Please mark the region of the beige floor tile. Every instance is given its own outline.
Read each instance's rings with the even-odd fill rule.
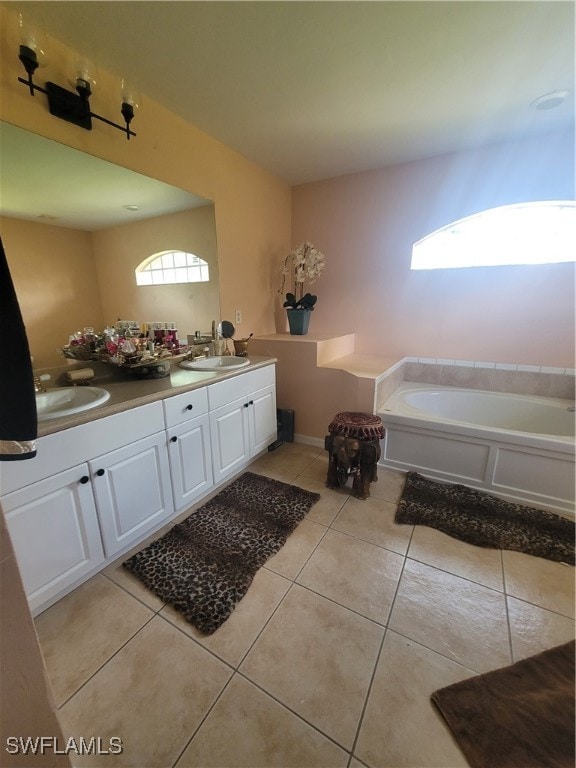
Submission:
[[[356,537],[368,542],[402,554],[406,553],[413,529],[412,525],[398,525],[394,523],[394,517],[396,510],[396,505],[384,500],[371,497],[365,500],[360,500],[350,497],[332,524],[332,528]]]
[[[378,480],[370,485],[370,493],[371,497],[383,499],[396,504],[399,502],[405,483],[406,473],[382,468],[378,468]]]
[[[56,703],[60,705],[78,689],[153,616],[153,612],[102,575],[97,575],[72,592],[39,616],[35,623]]]
[[[381,624],[386,625],[404,562],[404,557],[398,554],[347,535],[330,529],[320,543],[298,577],[297,582],[354,611]]]
[[[313,506],[308,514],[306,519],[314,521],[326,526],[331,524],[346,501],[349,495],[345,489],[330,489],[326,488],[325,483],[304,477],[300,474],[293,484],[305,489],[320,494],[321,498]]]
[[[257,461],[261,466],[270,468],[299,474],[305,470],[315,461],[319,454],[319,450],[313,447],[294,443],[289,444],[285,444],[274,451],[262,455]]]
[[[328,460],[327,455],[321,454],[304,468],[301,473],[302,476],[322,482],[326,481],[328,466]]]
[[[161,612],[162,616],[225,661],[236,668],[290,587],[290,582],[272,571],[262,568],[257,573],[247,593],[224,624],[212,635],[206,636],[201,633],[178,612],[168,604]]]
[[[512,597],[507,598],[513,657],[514,662],[526,658],[570,641],[575,638],[575,627],[574,620]]]
[[[241,665],[240,671],[262,688],[348,750],[352,745],[384,630],[376,624],[295,584],[290,590]]]
[[[268,465],[262,465],[256,464],[250,466],[250,471],[266,477],[290,484],[298,477],[298,473],[295,471],[280,469],[274,466]]]
[[[511,660],[509,645],[505,597],[502,593],[418,562],[407,559],[397,595],[389,622],[389,627],[403,635],[477,672],[484,672],[509,664]]]
[[[411,768],[429,766],[436,768],[449,768],[468,764],[429,698],[435,690],[475,675],[470,670],[420,645],[388,631],[384,642],[355,749],[355,755],[367,765],[377,768]]]
[[[415,525],[408,553],[409,557],[498,590],[503,592],[502,559],[500,550],[473,546],[427,526]]]
[[[266,562],[265,567],[289,579],[293,580],[306,562],[327,530],[324,526],[309,520],[305,519],[298,526],[281,549]]]
[[[575,617],[575,567],[521,553],[503,550],[503,558],[506,592],[510,595],[571,618]]]
[[[178,762],[176,768],[278,768],[334,768],[347,766],[348,754],[294,714],[239,675],[235,675]]]
[[[112,735],[122,739],[124,750],[122,755],[86,756],[74,759],[78,765],[135,767],[164,768],[173,764],[232,675],[232,670],[166,621],[157,615],[59,711],[65,735],[76,737],[97,734],[107,741]]]
[[[103,571],[103,574],[155,612],[158,612],[166,603],[150,590],[137,578],[123,567],[121,561],[110,566]]]

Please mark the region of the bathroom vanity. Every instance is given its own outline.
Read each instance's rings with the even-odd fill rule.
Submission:
[[[36,458],[21,462],[7,462],[0,465],[1,500],[32,614],[36,615],[190,507],[249,464],[251,460],[277,438],[276,411],[275,359],[268,357],[235,372],[205,375],[176,373],[177,385],[140,382],[129,386],[133,396],[121,401],[122,384],[117,384],[109,405],[83,413],[75,426],[65,419],[50,421],[40,433]],[[196,378],[186,384],[186,376]]]

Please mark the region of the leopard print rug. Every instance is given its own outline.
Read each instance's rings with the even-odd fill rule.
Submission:
[[[223,624],[246,593],[258,569],[283,546],[289,536],[319,498],[319,494],[247,471],[162,537],[124,562],[124,567],[139,578],[148,588],[183,614],[188,621],[206,635],[212,634]]]
[[[509,502],[487,493],[461,485],[430,480],[414,472],[409,472],[395,518],[395,523],[427,525],[468,543],[483,547],[513,550],[552,560],[575,565],[575,529],[574,522],[557,514]]]

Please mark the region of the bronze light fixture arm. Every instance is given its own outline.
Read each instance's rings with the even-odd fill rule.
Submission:
[[[91,93],[90,83],[87,79],[77,78],[76,93],[49,81],[45,83],[45,88],[34,83],[33,76],[39,65],[35,51],[27,46],[21,44],[19,58],[27,73],[27,78],[18,77],[18,81],[27,86],[31,95],[35,96],[35,91],[39,91],[47,96],[51,114],[88,130],[92,130],[92,117],[125,133],[128,140],[137,134],[130,129],[130,124],[134,116],[134,106],[122,100],[121,111],[125,121],[125,127],[91,111],[89,100]]]

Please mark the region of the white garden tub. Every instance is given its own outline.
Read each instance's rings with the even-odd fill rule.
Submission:
[[[575,477],[574,448],[574,402],[560,399],[510,394],[406,382],[400,385],[378,412],[386,429],[380,466],[401,470],[414,470],[433,478],[455,482],[486,490],[505,498],[564,513],[574,514]]]

